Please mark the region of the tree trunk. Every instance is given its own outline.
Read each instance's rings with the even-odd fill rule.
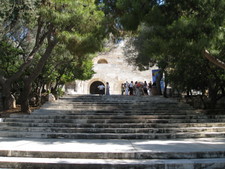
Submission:
[[[3,86],[2,84],[3,93],[2,91],[3,106],[3,110],[8,110],[12,108],[13,108],[13,99],[11,95],[11,83],[7,83],[7,81]]]
[[[163,93],[164,97],[168,98],[166,97],[168,97],[167,90],[168,83],[167,76],[167,72],[165,70],[164,74],[165,72],[165,81],[164,79],[165,84]]]
[[[159,74],[156,79],[156,84],[157,90],[159,95],[162,95],[161,86],[161,82],[163,75],[162,71],[163,72],[161,69],[159,72]]]
[[[211,108],[212,108],[212,109],[216,107],[217,101],[217,93],[215,89],[211,90],[209,90],[209,95],[210,101],[208,106],[206,107]]]
[[[215,108],[216,104],[217,104],[218,88],[216,84],[215,84],[213,80],[210,80],[208,81],[209,85],[209,90],[208,88],[209,92],[209,99],[210,99],[208,103],[206,103],[206,108]]]
[[[29,96],[31,92],[31,89],[33,81],[39,76],[42,71],[42,70],[44,66],[47,61],[47,60],[50,56],[52,52],[52,51],[57,43],[57,41],[55,40],[49,42],[44,54],[42,56],[35,68],[33,72],[25,81],[24,88],[21,94],[22,96],[21,111],[26,113],[30,113],[29,100]]]
[[[42,90],[43,86],[42,88],[43,85],[42,84],[38,87],[37,92],[36,100],[37,98],[36,105],[39,106],[40,106],[42,101],[41,102]]]
[[[24,88],[21,94],[21,111],[25,113],[29,113],[31,112],[29,104],[29,96],[31,92],[31,87],[32,81],[31,83],[30,79],[25,79],[24,82]]]

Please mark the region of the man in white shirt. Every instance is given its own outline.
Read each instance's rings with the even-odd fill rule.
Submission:
[[[133,81],[131,81],[131,84],[130,82],[129,87],[130,95],[133,95]]]
[[[103,95],[104,94],[104,90],[105,86],[102,84],[98,86],[99,91],[99,95]]]

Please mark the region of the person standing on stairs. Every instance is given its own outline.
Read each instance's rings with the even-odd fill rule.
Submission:
[[[102,84],[98,86],[99,91],[99,95],[104,95],[104,92],[105,86]]]
[[[133,82],[132,80],[131,83],[129,85],[129,91],[130,93],[128,94],[133,95],[133,85],[134,87]]]
[[[110,88],[109,84],[110,83],[106,82],[106,95],[110,95],[110,91],[109,93]]]
[[[129,95],[129,85],[128,81],[126,81],[125,86],[125,95]]]

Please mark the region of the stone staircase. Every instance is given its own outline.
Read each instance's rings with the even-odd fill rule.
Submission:
[[[37,150],[33,151],[15,150],[0,150],[0,167],[27,168],[62,168],[97,169],[130,169],[169,168],[173,169],[188,168],[225,168],[225,148],[212,150],[187,151],[179,150],[156,152],[158,151],[150,151],[146,145],[144,147],[148,150],[139,150],[135,145],[136,141],[141,144],[147,140],[167,142],[169,140],[176,142],[177,140],[194,139],[198,140],[205,139],[225,139],[225,114],[206,114],[197,112],[188,105],[172,99],[168,99],[158,96],[151,97],[147,96],[140,97],[130,96],[103,96],[87,95],[85,96],[66,96],[55,102],[47,103],[40,109],[35,111],[29,115],[13,115],[9,118],[4,118],[0,124],[0,137],[9,139],[48,140],[58,140],[86,140],[85,142],[93,143],[97,140],[107,145],[112,142],[129,142],[134,149],[130,152],[124,151],[116,152],[112,150],[108,151],[81,152],[47,151],[48,152]]]

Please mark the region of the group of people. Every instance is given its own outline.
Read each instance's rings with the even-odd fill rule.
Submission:
[[[152,87],[156,84],[154,83],[152,84],[151,80],[148,84],[146,81],[142,82],[140,82],[136,81],[135,83],[132,81],[129,83],[127,80],[125,84],[124,82],[121,86],[121,94],[124,95],[134,95],[138,96],[145,95],[151,95],[151,91]]]
[[[121,88],[121,94],[124,95],[134,95],[138,96],[145,95],[151,95],[151,90],[155,85],[155,83],[152,84],[151,80],[148,84],[146,81],[142,82],[140,82],[136,81],[135,83],[132,81],[129,83],[127,80],[126,83],[122,83]],[[110,95],[110,87],[108,82],[107,81],[105,86],[102,84],[98,86],[99,94],[100,95]]]

